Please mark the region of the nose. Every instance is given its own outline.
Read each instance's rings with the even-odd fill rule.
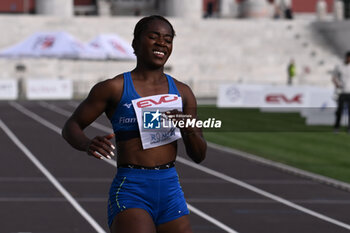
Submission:
[[[166,43],[163,37],[162,38],[161,36],[157,38],[156,42],[158,45],[165,46]]]

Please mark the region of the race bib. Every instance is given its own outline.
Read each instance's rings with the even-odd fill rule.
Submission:
[[[172,142],[181,138],[181,134],[179,129],[173,126],[167,119],[163,117],[165,112],[170,111],[175,109],[182,112],[182,100],[179,96],[172,94],[164,94],[158,95],[150,96],[132,100],[132,104],[134,108],[136,115],[137,120],[143,149],[147,149],[167,144]]]

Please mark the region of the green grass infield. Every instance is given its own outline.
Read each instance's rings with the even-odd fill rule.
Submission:
[[[308,171],[342,181],[350,183],[350,134],[346,133],[345,128],[336,134],[331,126],[307,126],[303,117],[298,113],[283,113],[261,112],[257,109],[222,109],[211,106],[199,106],[198,111],[198,118],[204,121],[209,118],[214,118],[221,121],[222,125],[220,129],[203,129],[206,140],[214,143],[233,148],[260,156],[268,159],[286,164]]]

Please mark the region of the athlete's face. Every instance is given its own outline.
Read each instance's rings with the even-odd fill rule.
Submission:
[[[173,36],[171,28],[167,23],[161,20],[154,20],[149,22],[146,29],[142,32],[140,38],[136,41],[135,48],[135,52],[137,56],[139,61],[145,63],[150,66],[156,68],[160,67],[164,65],[171,54],[172,50],[173,42]]]

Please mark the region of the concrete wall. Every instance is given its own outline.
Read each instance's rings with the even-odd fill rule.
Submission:
[[[160,2],[160,12],[164,13],[166,16],[175,17],[180,17],[190,19],[201,19],[203,15],[203,5],[202,0],[190,0],[192,1],[184,0],[163,0],[161,1]]]
[[[131,15],[135,15],[135,13],[139,12],[138,14],[144,15],[153,14],[156,12],[155,6],[156,5],[155,0],[135,0],[131,1],[112,1],[112,13],[115,15],[122,16]]]
[[[33,12],[35,8],[35,4],[34,0],[11,0],[13,1],[5,0],[1,0],[0,3],[0,12],[17,13],[24,13]]]
[[[316,3],[317,5],[318,0],[292,0],[292,8],[295,13],[314,13],[316,8]],[[329,13],[332,12],[333,8],[333,2],[336,0],[325,0],[327,6],[327,10]]]
[[[35,1],[36,9],[36,13],[42,15],[49,15],[63,17],[69,17],[73,16],[73,0],[37,0]]]
[[[340,57],[344,57],[344,55],[346,51],[350,51],[350,20],[345,20],[347,21],[329,22],[316,22],[314,26],[319,32],[329,43],[329,45],[333,47],[336,52]]]
[[[291,57],[295,60],[297,68],[297,83],[326,86],[331,85],[329,72],[339,60],[313,30],[310,21],[241,20],[227,19],[194,20],[175,18],[169,18],[173,24],[177,35],[174,41],[174,51],[167,64],[168,72],[178,79],[191,85],[196,95],[201,96],[215,96],[219,84],[227,82],[256,83],[285,84],[287,79],[286,68]],[[7,30],[0,38],[0,49],[7,47],[19,42],[36,31],[63,30],[86,42],[101,33],[116,33],[131,43],[133,29],[139,18],[133,17],[116,17],[108,18],[88,17],[62,18],[42,16],[0,16],[0,27]],[[80,95],[84,95],[89,88],[97,81],[112,77],[125,71],[133,69],[135,62],[97,61],[81,61],[46,59],[32,59],[8,60],[0,58],[0,78],[15,78],[20,76],[36,78],[55,78],[60,77],[72,79],[76,82],[75,90]],[[25,73],[19,75],[14,68],[19,63],[26,65],[27,69]]]

